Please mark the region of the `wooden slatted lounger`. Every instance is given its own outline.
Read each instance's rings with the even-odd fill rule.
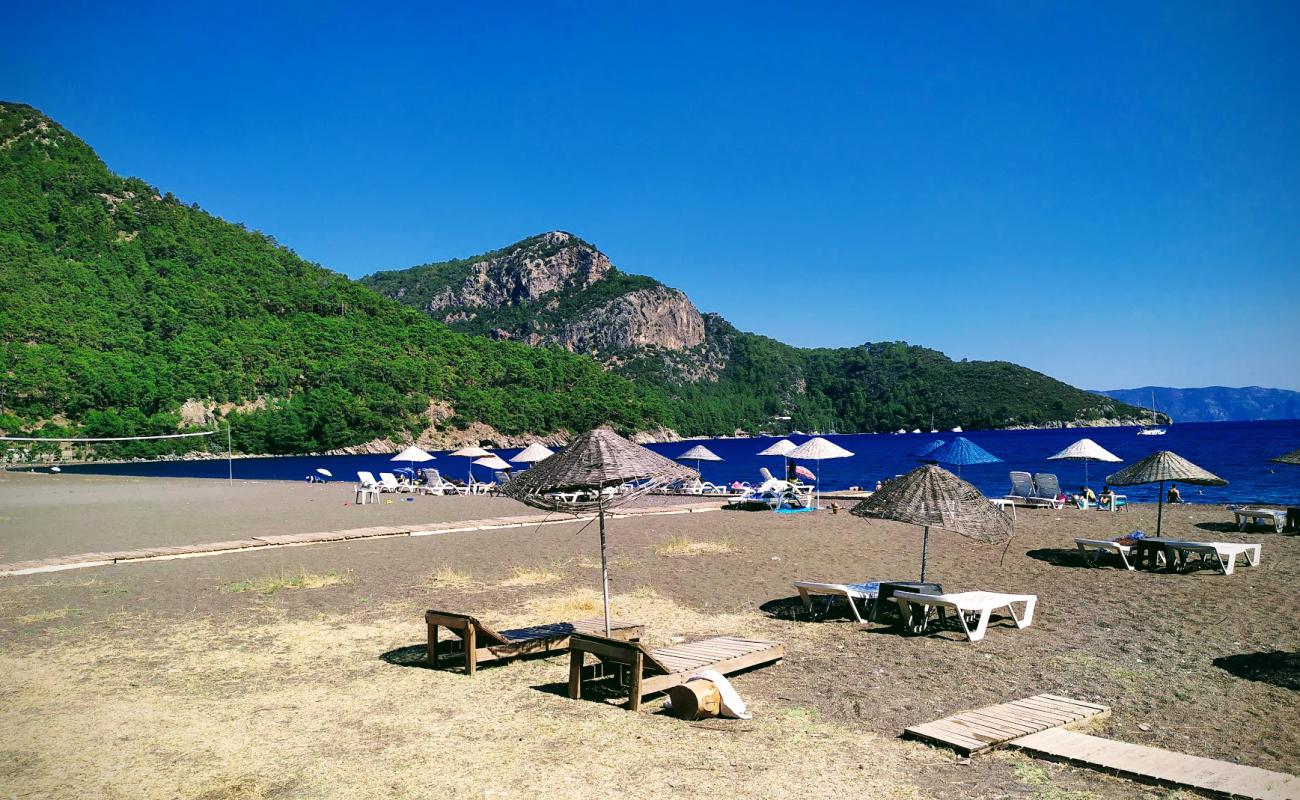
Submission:
[[[580,699],[583,668],[586,654],[590,653],[602,662],[611,662],[629,668],[629,694],[624,708],[634,711],[639,710],[643,698],[684,683],[693,675],[703,670],[712,670],[725,675],[778,661],[784,656],[784,646],[778,642],[731,637],[719,637],[652,650],[638,642],[628,642],[587,634],[575,634],[570,641],[571,659],[568,690],[569,698]]]
[[[604,619],[554,623],[498,632],[470,615],[428,609],[425,614],[428,631],[427,662],[430,667],[437,668],[440,656],[439,651],[439,627],[447,628],[461,640],[463,649],[463,665],[467,675],[473,675],[478,663],[542,653],[560,653],[569,649],[571,638],[577,634],[603,634],[605,627]],[[610,630],[614,641],[638,641],[644,634],[644,625],[610,620]]]

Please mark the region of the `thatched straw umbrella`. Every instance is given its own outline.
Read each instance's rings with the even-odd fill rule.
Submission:
[[[473,465],[472,460],[494,455],[490,451],[478,446],[466,446],[450,453],[449,456],[464,457],[471,459],[471,463],[468,472],[468,479],[471,484],[475,481],[472,468]]]
[[[800,459],[814,459],[817,463],[816,484],[815,488],[816,496],[813,508],[820,508],[820,460],[855,456],[851,452],[822,437],[815,437],[787,453],[787,458]]]
[[[988,501],[974,486],[940,467],[927,464],[885,484],[882,488],[852,508],[850,513],[863,518],[887,519],[924,526],[920,581],[925,582],[930,527],[948,530],[978,541],[994,544],[1008,542],[1013,534],[1012,520]]]
[[[1228,485],[1227,481],[1205,470],[1170,451],[1159,451],[1129,467],[1107,477],[1107,482],[1112,485],[1123,486],[1159,483],[1157,531],[1155,536],[1159,537],[1162,529],[1162,516],[1166,481],[1179,481],[1193,485],[1220,486]]]
[[[1300,449],[1297,449],[1275,458],[1271,459],[1271,461],[1288,464],[1296,465],[1300,465]]]
[[[798,447],[788,439],[781,439],[756,454],[760,456],[776,456],[783,457],[783,469],[780,478],[785,479],[789,473],[788,460],[788,453]]]
[[[554,451],[539,443],[534,442],[509,460],[518,463],[534,463],[539,462],[554,455]]]
[[[503,494],[533,507],[550,511],[578,512],[598,510],[602,576],[602,592],[607,636],[609,632],[609,596],[605,517],[606,509],[678,480],[698,477],[698,473],[665,457],[629,441],[608,428],[599,428],[579,436],[560,453],[545,460],[510,481],[503,489]],[[604,489],[621,486],[634,481],[637,489],[629,494],[605,494]]]
[[[1079,440],[1065,449],[1048,458],[1048,460],[1083,460],[1085,467],[1085,487],[1088,483],[1088,465],[1091,460],[1097,460],[1112,463],[1117,463],[1123,460],[1088,438]]]
[[[724,460],[703,445],[697,445],[677,456],[675,460],[682,461],[692,460],[696,462],[696,471],[700,472],[700,462],[708,461],[720,462]]]

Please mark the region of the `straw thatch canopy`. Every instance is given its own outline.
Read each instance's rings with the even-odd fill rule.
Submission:
[[[508,470],[512,469],[511,465],[495,454],[490,455],[476,459],[472,463],[494,470]]]
[[[1227,485],[1227,481],[1205,470],[1170,451],[1159,451],[1125,469],[1107,477],[1107,482],[1113,485],[1123,486],[1174,481],[1197,485],[1216,486]]]
[[[797,447],[794,443],[787,439],[781,439],[758,453],[759,456],[786,456]]]
[[[509,460],[518,463],[528,463],[539,462],[554,455],[554,451],[539,443],[532,443],[518,454]]]
[[[924,465],[888,483],[851,509],[852,514],[865,518],[885,519],[948,530],[978,541],[997,544],[1009,541],[1013,534],[1012,519],[992,505],[974,486],[938,466]]]
[[[1287,464],[1300,465],[1300,448],[1275,458],[1271,459],[1272,461]]]
[[[847,457],[852,457],[853,453],[822,437],[815,437],[785,454],[788,458],[797,459],[807,459],[820,460]]]
[[[1083,438],[1063,450],[1048,458],[1048,460],[1095,460],[1107,462],[1119,462],[1123,460],[1088,438]]]
[[[702,445],[698,445],[675,457],[679,460],[716,461],[722,461],[723,459]]]
[[[514,478],[504,490],[504,494],[535,508],[574,511],[607,507],[649,490],[680,480],[699,478],[696,471],[627,440],[608,428],[599,428],[579,436],[560,453],[549,458]],[[637,484],[635,493],[602,498],[594,496],[565,501],[554,494],[616,487],[631,482]]]
[[[452,456],[475,458],[479,458],[491,455],[491,452],[479,446],[468,446],[459,449],[448,454]]]
[[[413,445],[393,457],[389,461],[424,462],[434,460],[436,457],[417,447]]]

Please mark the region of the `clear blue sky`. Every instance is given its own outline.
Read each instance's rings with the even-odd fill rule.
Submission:
[[[842,345],[901,338],[961,357],[1014,360],[1086,388],[1256,384],[1300,388],[1300,3],[1017,3],[969,4],[455,3],[412,9],[316,2],[266,11],[253,4],[14,4],[0,33],[0,97],[35,104],[89,141],[117,172],[139,176],[217,214],[269,233],[304,256],[350,275],[482,252],[544,230],[567,229],[596,243],[624,270],[654,275],[737,325],[800,345]]]

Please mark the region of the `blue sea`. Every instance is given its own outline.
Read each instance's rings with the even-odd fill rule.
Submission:
[[[1009,490],[1008,471],[1055,472],[1067,493],[1084,484],[1086,468],[1082,462],[1046,460],[1049,456],[1086,436],[1124,460],[1118,464],[1091,462],[1088,466],[1089,483],[1099,492],[1106,476],[1160,449],[1173,451],[1230,482],[1226,487],[1181,487],[1184,501],[1219,504],[1233,502],[1283,504],[1300,504],[1300,467],[1270,462],[1270,458],[1300,447],[1300,420],[1283,421],[1188,423],[1172,425],[1164,437],[1137,436],[1133,427],[1056,430],[1002,431],[969,431],[962,434],[1003,461],[960,468],[960,475],[989,496],[1000,496]],[[870,490],[881,479],[907,472],[919,464],[912,454],[934,439],[951,440],[957,433],[921,434],[846,434],[827,437],[856,455],[846,458],[805,464],[819,475],[823,490],[843,489],[856,485]],[[320,468],[330,470],[337,480],[353,481],[357,470],[388,471],[406,464],[394,464],[387,456],[362,455],[354,456],[296,456],[234,459],[234,478],[249,480],[303,480]],[[764,437],[744,439],[705,439],[650,445],[651,449],[672,458],[698,444],[704,444],[724,460],[701,463],[702,478],[712,482],[759,481],[759,469],[765,466],[779,476],[783,459],[755,455],[778,439]],[[226,460],[81,465],[64,467],[65,472],[161,477],[227,478]],[[479,480],[491,480],[490,470],[470,465],[470,460],[437,452],[432,464],[449,477],[464,479],[472,468]],[[1156,486],[1134,486],[1120,490],[1134,502],[1155,502]],[[507,460],[521,448],[498,450]],[[798,445],[810,436],[787,436]]]

